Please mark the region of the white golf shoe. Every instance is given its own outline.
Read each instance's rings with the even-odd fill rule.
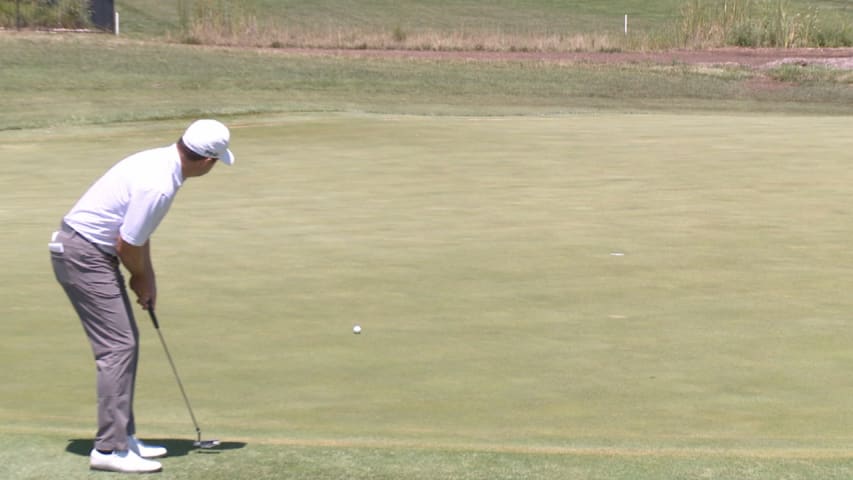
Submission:
[[[125,473],[147,473],[158,472],[162,470],[162,465],[158,462],[142,458],[132,451],[115,451],[109,454],[104,454],[93,448],[90,454],[90,468],[94,470],[98,470]]]
[[[136,438],[135,434],[128,437],[128,445],[129,449],[141,457],[147,459],[163,457],[167,455],[167,449],[161,446],[149,445]]]

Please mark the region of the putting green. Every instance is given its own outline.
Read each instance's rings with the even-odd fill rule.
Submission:
[[[848,373],[853,335],[849,328],[853,221],[849,214],[852,140],[849,117],[595,114],[559,117],[427,117],[342,114],[230,118],[237,164],[187,182],[153,240],[160,323],[206,436],[247,445],[213,456],[185,455],[166,465],[186,479],[233,462],[249,478],[271,478],[276,467],[328,479],[349,471],[352,478],[455,478],[653,478],[697,477],[708,471],[710,478],[843,478],[850,473],[853,389]],[[171,122],[0,132],[0,155],[8,159],[0,176],[0,238],[4,262],[0,300],[3,402],[0,406],[0,441],[14,451],[0,458],[20,478],[34,478],[20,458],[36,447],[52,453],[32,471],[86,470],[80,447],[94,429],[94,370],[81,328],[51,274],[45,243],[61,216],[103,170],[128,153],[174,141],[185,123]],[[143,340],[136,408],[141,437],[192,441],[194,431],[156,336],[140,311]]]

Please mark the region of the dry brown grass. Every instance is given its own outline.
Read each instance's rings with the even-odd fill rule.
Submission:
[[[595,33],[554,33],[534,30],[515,32],[486,27],[453,29],[421,28],[412,29],[393,24],[385,26],[352,26],[331,20],[327,23],[300,24],[296,23],[284,24],[272,18],[266,18],[244,5],[228,1],[204,0],[179,0],[180,34],[171,34],[172,40],[195,44],[287,48],[370,49],[392,49],[446,51],[464,50],[469,51],[612,51],[627,48],[629,40],[622,35]]]
[[[615,51],[630,48],[642,48],[650,42],[640,42],[606,34],[574,34],[570,35],[550,34],[545,35],[535,34],[526,35],[497,32],[447,32],[426,30],[408,33],[396,28],[385,32],[365,31],[349,28],[332,28],[311,30],[289,27],[281,29],[265,28],[252,21],[224,31],[220,28],[201,24],[194,25],[180,38],[171,38],[188,43],[218,45],[287,48],[366,49],[392,49],[446,51],[520,51],[554,52],[567,51]]]
[[[832,21],[818,29],[822,19],[815,8],[798,11],[789,8],[788,0],[729,0],[725,2],[709,2],[705,0],[686,0],[680,12],[678,21],[655,29],[633,30],[629,36],[618,32],[558,32],[537,29],[509,30],[492,27],[474,27],[448,28],[426,27],[413,28],[392,24],[353,25],[334,21],[307,24],[278,20],[260,15],[249,7],[235,2],[210,0],[181,0],[179,11],[181,33],[171,35],[173,40],[196,44],[284,48],[364,49],[393,49],[443,51],[509,51],[554,52],[643,51],[677,48],[705,49],[733,45],[747,47],[773,47],[844,46],[851,42],[848,29],[843,22],[833,28]]]

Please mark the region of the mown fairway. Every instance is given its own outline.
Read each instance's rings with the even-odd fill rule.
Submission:
[[[168,440],[177,456],[165,460],[164,478],[848,478],[853,470],[850,361],[851,272],[849,194],[850,118],[601,114],[538,118],[433,117],[337,114],[232,118],[237,165],[188,182],[153,242],[159,277],[161,322],[206,434],[231,442],[219,455],[187,453],[192,427],[156,337],[142,314],[143,360],[137,403],[141,435]],[[51,273],[44,243],[60,217],[95,175],[127,152],[171,142],[184,121],[2,132],[3,271],[0,298],[3,322],[0,426],[3,478],[87,478],[85,455],[93,429],[93,370],[84,336]],[[365,327],[360,337],[350,333],[354,322]]]

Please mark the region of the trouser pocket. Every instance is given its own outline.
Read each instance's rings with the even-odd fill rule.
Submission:
[[[63,232],[54,232],[51,238],[51,242],[48,243],[48,247],[51,257],[51,261],[56,279],[60,284],[65,284],[69,283],[69,279],[68,268],[66,264],[65,253],[65,246],[62,240]]]

